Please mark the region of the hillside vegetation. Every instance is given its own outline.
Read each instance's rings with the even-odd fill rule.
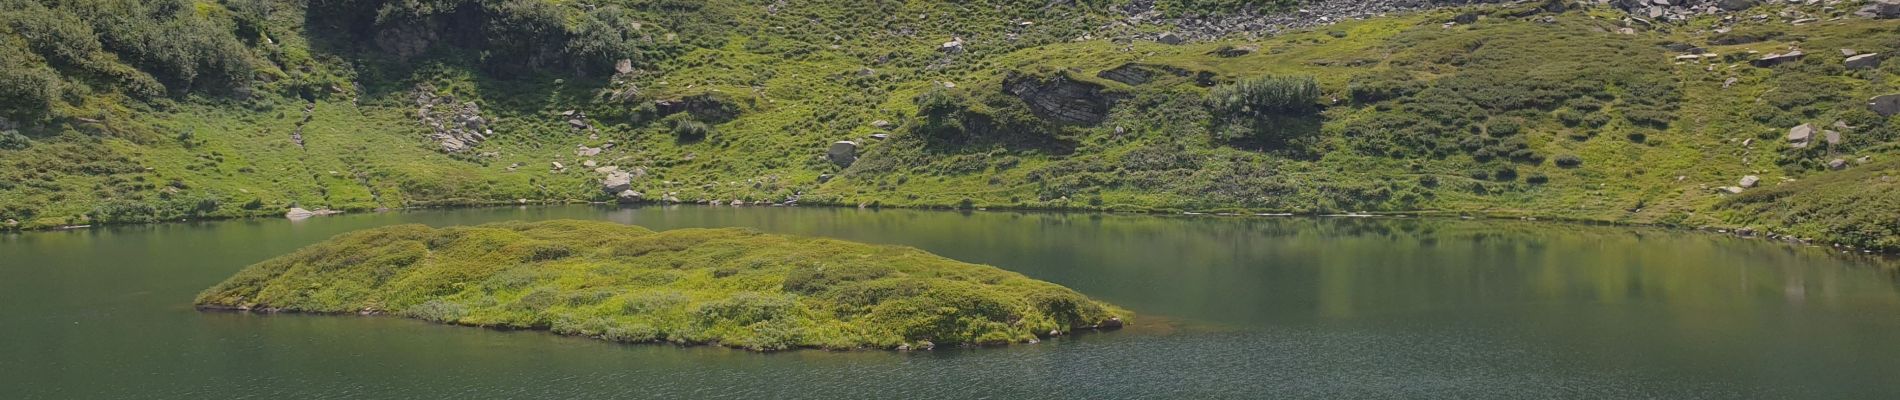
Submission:
[[[957,262],[911,248],[764,234],[742,229],[685,229],[660,232],[612,223],[569,220],[435,229],[418,225],[392,226],[350,233],[253,266],[199,295],[200,308],[323,313],[385,313],[443,323],[485,327],[539,329],[629,343],[650,342],[721,345],[755,350],[893,348],[1024,343],[1078,330],[1120,326],[1130,314],[1062,287],[993,267]]]
[[[1345,16],[1302,14],[1297,9],[1334,10],[1342,2],[1130,1],[1029,2],[683,1],[610,0],[594,2],[432,0],[24,1],[0,0],[0,119],[0,220],[13,229],[279,214],[292,207],[354,211],[440,205],[604,201],[1266,213],[1452,213],[1735,228],[1887,250],[1900,250],[1900,200],[1889,173],[1900,159],[1895,122],[1868,106],[1872,97],[1900,92],[1900,62],[1880,62],[1900,49],[1900,23],[1853,14],[1861,4],[1809,5],[1772,2],[1744,10],[1649,18],[1606,5],[1557,1],[1467,6],[1438,2],[1426,11]],[[1299,22],[1265,30],[1222,30],[1221,17],[1260,14]],[[1814,127],[1806,139],[1789,140],[1792,128]]]

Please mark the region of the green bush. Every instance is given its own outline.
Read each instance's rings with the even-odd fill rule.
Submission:
[[[1207,100],[1208,105],[1219,114],[1229,116],[1256,116],[1276,114],[1297,114],[1310,111],[1317,106],[1320,90],[1316,80],[1310,76],[1265,76],[1241,80],[1232,84],[1217,86],[1210,90]]]

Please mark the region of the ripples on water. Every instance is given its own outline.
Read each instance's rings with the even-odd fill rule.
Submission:
[[[438,211],[329,217],[300,222],[264,220],[146,226],[0,236],[0,363],[0,391],[29,397],[298,398],[636,397],[823,398],[1885,398],[1900,396],[1899,294],[1891,267],[1875,259],[1832,257],[1824,250],[1696,233],[1503,221],[1237,218],[779,208],[639,208],[549,207]],[[804,351],[774,354],[658,345],[620,345],[532,332],[503,332],[383,318],[254,315],[194,312],[188,304],[195,293],[251,263],[354,229],[409,222],[443,225],[549,218],[605,219],[657,228],[728,226],[915,246],[961,260],[995,265],[1071,287],[1142,314],[1134,328],[1006,348],[909,353]]]

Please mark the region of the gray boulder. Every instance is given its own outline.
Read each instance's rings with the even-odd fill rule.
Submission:
[[[629,190],[634,176],[628,172],[615,170],[607,173],[606,177],[602,179],[601,183],[603,192],[611,195],[615,195]]]
[[[1157,41],[1164,44],[1173,45],[1177,45],[1185,43],[1186,41],[1183,37],[1173,32],[1166,32],[1157,37]]]
[[[615,195],[617,203],[626,204],[638,203],[643,200],[643,194],[630,190],[626,190],[616,193]]]
[[[1740,179],[1738,183],[1740,187],[1745,188],[1754,188],[1759,184],[1760,178],[1754,175],[1748,175]]]
[[[962,53],[964,50],[964,41],[960,38],[953,38],[953,40],[941,44],[938,50],[942,52],[953,54]]]
[[[1716,6],[1727,11],[1739,11],[1754,7],[1758,4],[1758,0],[1716,0]]]
[[[1843,139],[1841,132],[1830,130],[1823,130],[1822,135],[1825,142],[1831,146],[1840,145]]]
[[[1900,18],[1900,0],[1872,0],[1865,6],[1854,14],[1858,16],[1877,19],[1885,19]]]
[[[851,141],[837,141],[830,145],[827,151],[827,157],[829,161],[841,167],[848,167],[856,160],[857,156],[858,143]]]
[[[1832,160],[1828,162],[1828,168],[1832,170],[1841,170],[1846,168],[1848,164],[1846,160],[1838,158]]]
[[[1878,67],[1883,61],[1879,53],[1867,53],[1857,55],[1847,58],[1844,62],[1844,66],[1849,69],[1872,69]]]
[[[1805,148],[1813,138],[1816,130],[1812,124],[1804,124],[1790,129],[1786,137],[1791,146],[1795,148]]]
[[[1900,112],[1900,93],[1896,93],[1874,97],[1869,101],[1869,109],[1883,117],[1891,116]]]

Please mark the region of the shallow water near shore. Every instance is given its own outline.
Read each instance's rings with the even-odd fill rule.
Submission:
[[[1300,398],[1894,398],[1900,387],[1900,282],[1890,261],[1832,255],[1827,250],[1693,232],[1509,221],[1330,218],[1246,218],[802,208],[647,207],[564,206],[449,210],[331,216],[301,221],[239,220],[0,235],[0,372],[0,392],[11,398],[597,398],[601,397],[726,398]],[[960,260],[993,265],[1063,285],[1139,313],[1135,326],[1120,331],[1061,338],[1034,345],[908,353],[801,351],[761,354],[719,348],[615,344],[543,333],[445,326],[388,317],[273,315],[193,311],[194,295],[252,263],[355,229],[401,223],[441,226],[560,218],[609,220],[654,228],[733,227],[917,247]]]

